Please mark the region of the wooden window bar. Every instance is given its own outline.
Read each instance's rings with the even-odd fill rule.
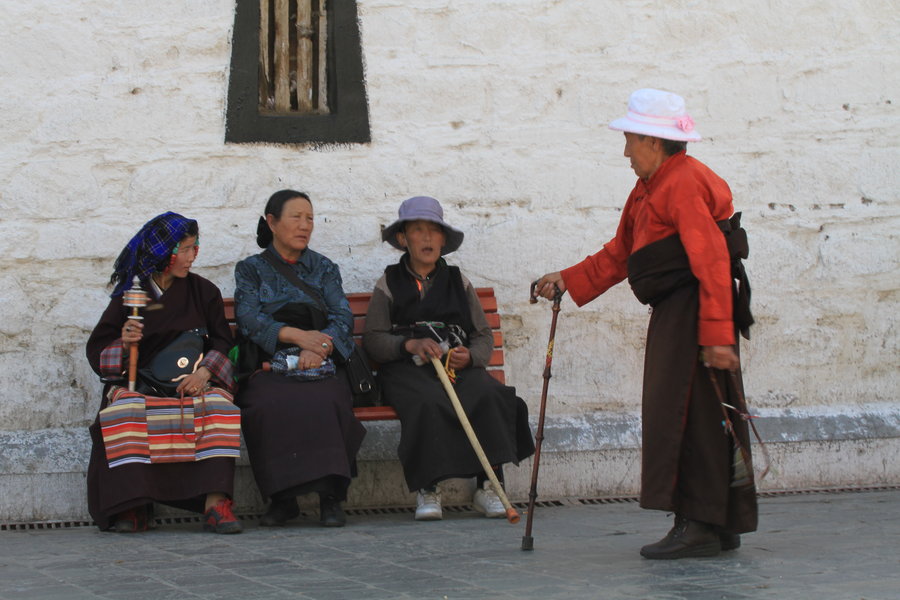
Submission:
[[[259,108],[261,113],[278,114],[329,114],[327,88],[327,21],[326,0],[260,0],[259,61]]]

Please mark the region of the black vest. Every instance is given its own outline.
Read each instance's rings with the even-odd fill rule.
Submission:
[[[416,322],[429,321],[443,322],[447,325],[458,325],[469,335],[474,328],[471,318],[470,309],[460,270],[454,266],[449,266],[443,258],[439,259],[434,270],[429,277],[431,284],[424,298],[420,298],[417,282],[407,268],[409,254],[404,254],[398,263],[387,267],[385,271],[386,281],[393,299],[390,316],[394,331],[415,337],[423,337],[427,334],[414,326]]]

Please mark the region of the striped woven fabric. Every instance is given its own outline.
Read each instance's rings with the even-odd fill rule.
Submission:
[[[146,396],[146,423],[151,463],[188,462],[195,460],[196,436],[196,425],[194,421],[194,402],[192,397],[175,398]]]
[[[196,461],[214,457],[240,457],[240,411],[231,401],[231,395],[223,389],[213,388],[202,396],[179,398],[162,398],[142,395],[116,386],[110,392],[110,405],[100,412],[100,423],[109,466],[114,467],[131,463],[143,463],[147,464]]]
[[[150,463],[149,447],[144,397],[120,387],[113,387],[110,392],[110,404],[98,413],[108,462],[111,468],[131,463]],[[118,391],[122,391],[129,395],[123,397]]]
[[[240,457],[240,438],[241,432],[240,409],[231,402],[231,395],[223,389],[213,388],[215,395],[209,393],[205,395],[205,401],[195,397],[194,408],[195,418],[196,446],[195,450],[196,460],[202,460],[207,458],[224,456],[236,458]]]

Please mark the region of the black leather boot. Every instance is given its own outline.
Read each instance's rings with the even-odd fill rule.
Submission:
[[[346,517],[341,507],[340,502],[335,496],[320,494],[320,521],[323,526],[328,527],[343,527],[346,523]]]
[[[741,546],[741,536],[738,534],[722,532],[719,532],[719,536],[721,548],[722,551],[729,551],[737,549]]]
[[[271,503],[266,513],[260,520],[259,525],[265,527],[272,527],[283,526],[289,520],[295,518],[301,513],[295,496],[286,498],[278,499],[273,498]]]
[[[706,557],[719,555],[721,548],[720,538],[714,527],[705,523],[688,519],[676,514],[674,526],[663,539],[653,544],[647,545],[641,548],[640,554],[646,558],[662,560],[695,557]]]

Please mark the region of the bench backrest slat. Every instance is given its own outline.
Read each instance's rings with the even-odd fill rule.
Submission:
[[[501,383],[505,383],[503,342],[503,337],[501,329],[501,321],[493,288],[488,287],[475,289],[486,315],[488,323],[492,329],[494,341],[494,350],[490,358],[487,369],[491,375]],[[354,317],[354,341],[360,344],[365,325],[365,318],[371,298],[371,293],[352,293],[347,295],[351,311]],[[395,411],[389,405],[380,407],[367,407],[355,408],[354,412],[360,420],[388,420],[397,418]],[[234,298],[224,298],[226,318],[233,330],[235,329]]]

